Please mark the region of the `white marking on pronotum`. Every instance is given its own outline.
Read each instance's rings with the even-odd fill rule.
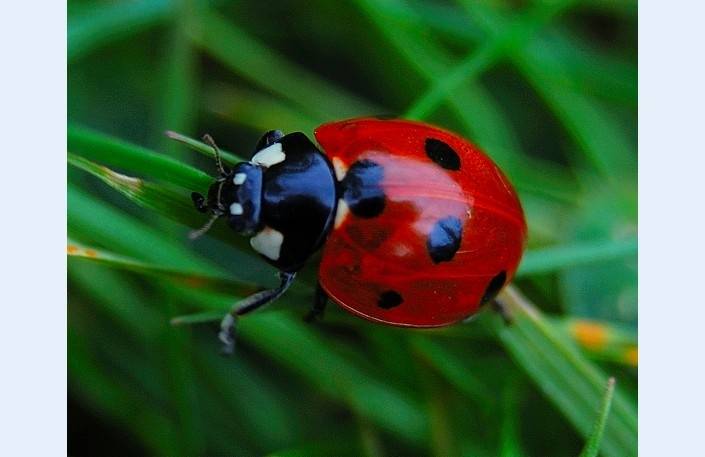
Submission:
[[[241,204],[236,202],[230,205],[230,213],[233,215],[242,215],[243,213],[243,208]]]
[[[244,173],[236,173],[233,178],[233,183],[236,185],[241,185],[246,181],[247,175]]]
[[[269,227],[266,227],[250,239],[250,243],[253,249],[263,255],[273,260],[278,260],[280,256],[282,243],[284,238],[282,233]]]
[[[341,159],[337,157],[333,157],[332,160],[333,167],[338,181],[342,181],[347,173],[348,168],[345,164]]]
[[[335,217],[334,224],[334,228],[339,228],[348,216],[350,212],[349,208],[344,199],[339,199]]]
[[[254,155],[251,160],[252,163],[267,168],[272,166],[285,160],[286,156],[282,148],[281,143],[275,143],[261,150]]]

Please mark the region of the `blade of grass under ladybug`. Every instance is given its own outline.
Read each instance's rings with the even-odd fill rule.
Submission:
[[[163,214],[169,214],[186,216],[187,219],[195,224],[197,219],[194,214],[193,205],[186,200],[186,192],[178,190],[167,185],[159,185],[136,177],[124,175],[104,166],[99,165],[84,158],[69,152],[68,157],[68,163],[91,174],[132,200],[143,206]],[[179,217],[181,221],[184,217]]]
[[[516,361],[543,392],[583,436],[588,437],[591,432],[594,407],[599,401],[607,376],[595,365],[587,360],[570,340],[564,337],[541,315],[539,311],[510,285],[499,295],[502,302],[506,304],[513,321],[511,325],[504,325],[498,316],[481,320],[495,330],[500,341]],[[602,451],[608,456],[631,456],[636,445],[637,431],[636,407],[621,392],[615,392],[612,419],[607,426],[601,446]]]
[[[631,237],[626,239],[616,240],[605,240],[550,247],[528,250],[524,256],[517,272],[516,277],[522,277],[547,273],[579,265],[602,262],[624,257],[636,256],[638,251],[638,241],[636,237]]]
[[[157,230],[147,225],[99,200],[73,185],[68,185],[68,225],[70,237],[75,231],[83,235],[75,238],[81,241],[91,243],[96,239],[104,246],[109,246],[113,252],[132,256],[138,259],[152,262],[158,265],[202,273],[208,275],[224,275],[226,272],[200,257],[175,240],[167,239]],[[103,223],[110,220],[109,224]]]
[[[198,273],[204,276],[223,277],[233,277],[236,281],[239,273],[244,274],[248,283],[254,282],[267,284],[272,274],[270,270],[260,268],[248,268],[257,261],[248,248],[244,253],[246,240],[234,237],[227,227],[212,230],[212,234],[232,245],[235,249],[222,245],[217,246],[220,253],[236,260],[236,268],[228,270],[204,259],[180,242],[186,235],[181,238],[164,237],[162,232],[98,200],[69,184],[68,228],[70,236],[87,244],[109,246],[111,251],[159,266]],[[302,287],[309,284],[305,281],[299,281],[292,291],[296,293]],[[171,259],[179,259],[177,264],[164,263]],[[176,219],[173,212],[164,215]],[[102,220],[110,220],[111,224],[102,224]]]
[[[218,13],[211,10],[202,12],[200,20],[208,26],[192,33],[191,38],[207,53],[235,73],[251,82],[296,104],[311,114],[326,119],[358,116],[385,111],[360,98],[341,89],[303,68],[298,66],[285,57],[257,41]]]
[[[608,379],[603,398],[599,409],[598,416],[595,422],[594,427],[589,439],[579,457],[597,457],[599,453],[601,440],[605,429],[611,406],[615,388],[615,378],[612,377]]]
[[[158,278],[166,278],[183,285],[194,288],[201,288],[245,296],[256,291],[258,287],[253,284],[235,280],[227,277],[212,276],[160,266],[119,255],[94,247],[87,247],[69,240],[67,251],[68,257],[80,258],[102,263],[113,267]]]
[[[425,119],[443,103],[457,87],[474,79],[497,63],[503,57],[508,53],[522,47],[533,38],[536,33],[556,16],[573,4],[575,0],[565,0],[546,4],[540,3],[499,33],[491,37],[470,53],[457,65],[441,77],[434,80],[429,88],[413,102],[406,112],[405,117],[416,119]]]
[[[85,159],[163,181],[190,189],[207,189],[213,180],[209,175],[186,164],[164,155],[156,153],[146,148],[129,143],[119,139],[78,126],[70,124],[68,128],[68,150],[74,154],[85,158]]]
[[[153,211],[171,220],[194,229],[202,228],[206,217],[195,211],[189,197],[189,192],[181,190],[167,184],[159,184],[138,178],[121,174],[77,156],[69,152],[69,163],[95,176],[139,206]],[[209,232],[209,236],[214,237],[240,250],[249,253],[241,255],[253,258],[247,240],[243,237],[233,236],[233,232],[223,224],[216,224]]]

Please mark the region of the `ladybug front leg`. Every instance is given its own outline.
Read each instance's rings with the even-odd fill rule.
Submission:
[[[234,353],[237,318],[264,306],[275,300],[285,293],[292,283],[296,275],[296,272],[291,273],[287,272],[279,272],[280,284],[277,288],[265,290],[255,293],[234,304],[229,313],[225,316],[221,322],[221,329],[219,334],[219,338],[223,344],[223,353],[230,354]]]
[[[328,302],[328,296],[322,287],[318,282],[316,290],[313,304],[309,312],[303,317],[306,322],[312,322],[322,317]]]

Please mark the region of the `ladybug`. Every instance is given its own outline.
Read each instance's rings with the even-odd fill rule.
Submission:
[[[279,270],[280,286],[258,292],[237,303],[222,322],[220,336],[228,351],[233,349],[236,318],[275,300],[285,292],[308,259],[322,247],[317,294],[307,320],[320,316],[329,298],[353,314],[387,325],[421,328],[445,326],[461,321],[477,312],[483,304],[491,302],[516,271],[526,244],[527,228],[521,204],[510,182],[493,162],[475,146],[458,135],[425,123],[395,119],[361,118],[323,124],[313,132],[320,148],[301,132],[286,134],[276,130],[267,132],[258,142],[251,160],[227,169],[221,162],[216,144],[207,136],[203,138],[215,149],[219,175],[205,196],[195,192],[191,196],[198,211],[213,215],[203,228],[193,233],[194,238],[205,232],[217,218],[225,217],[232,230],[249,237],[252,248],[266,261]]]

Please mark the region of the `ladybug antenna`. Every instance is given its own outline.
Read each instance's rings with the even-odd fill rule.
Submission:
[[[202,227],[196,230],[191,231],[188,236],[190,240],[194,240],[198,238],[207,232],[211,228],[213,224],[218,218],[223,215],[219,213],[215,213]]]
[[[218,147],[213,139],[209,134],[205,134],[202,138],[204,142],[208,145],[213,148],[215,155],[216,165],[220,174],[224,176],[227,175],[227,172],[223,165]]]

